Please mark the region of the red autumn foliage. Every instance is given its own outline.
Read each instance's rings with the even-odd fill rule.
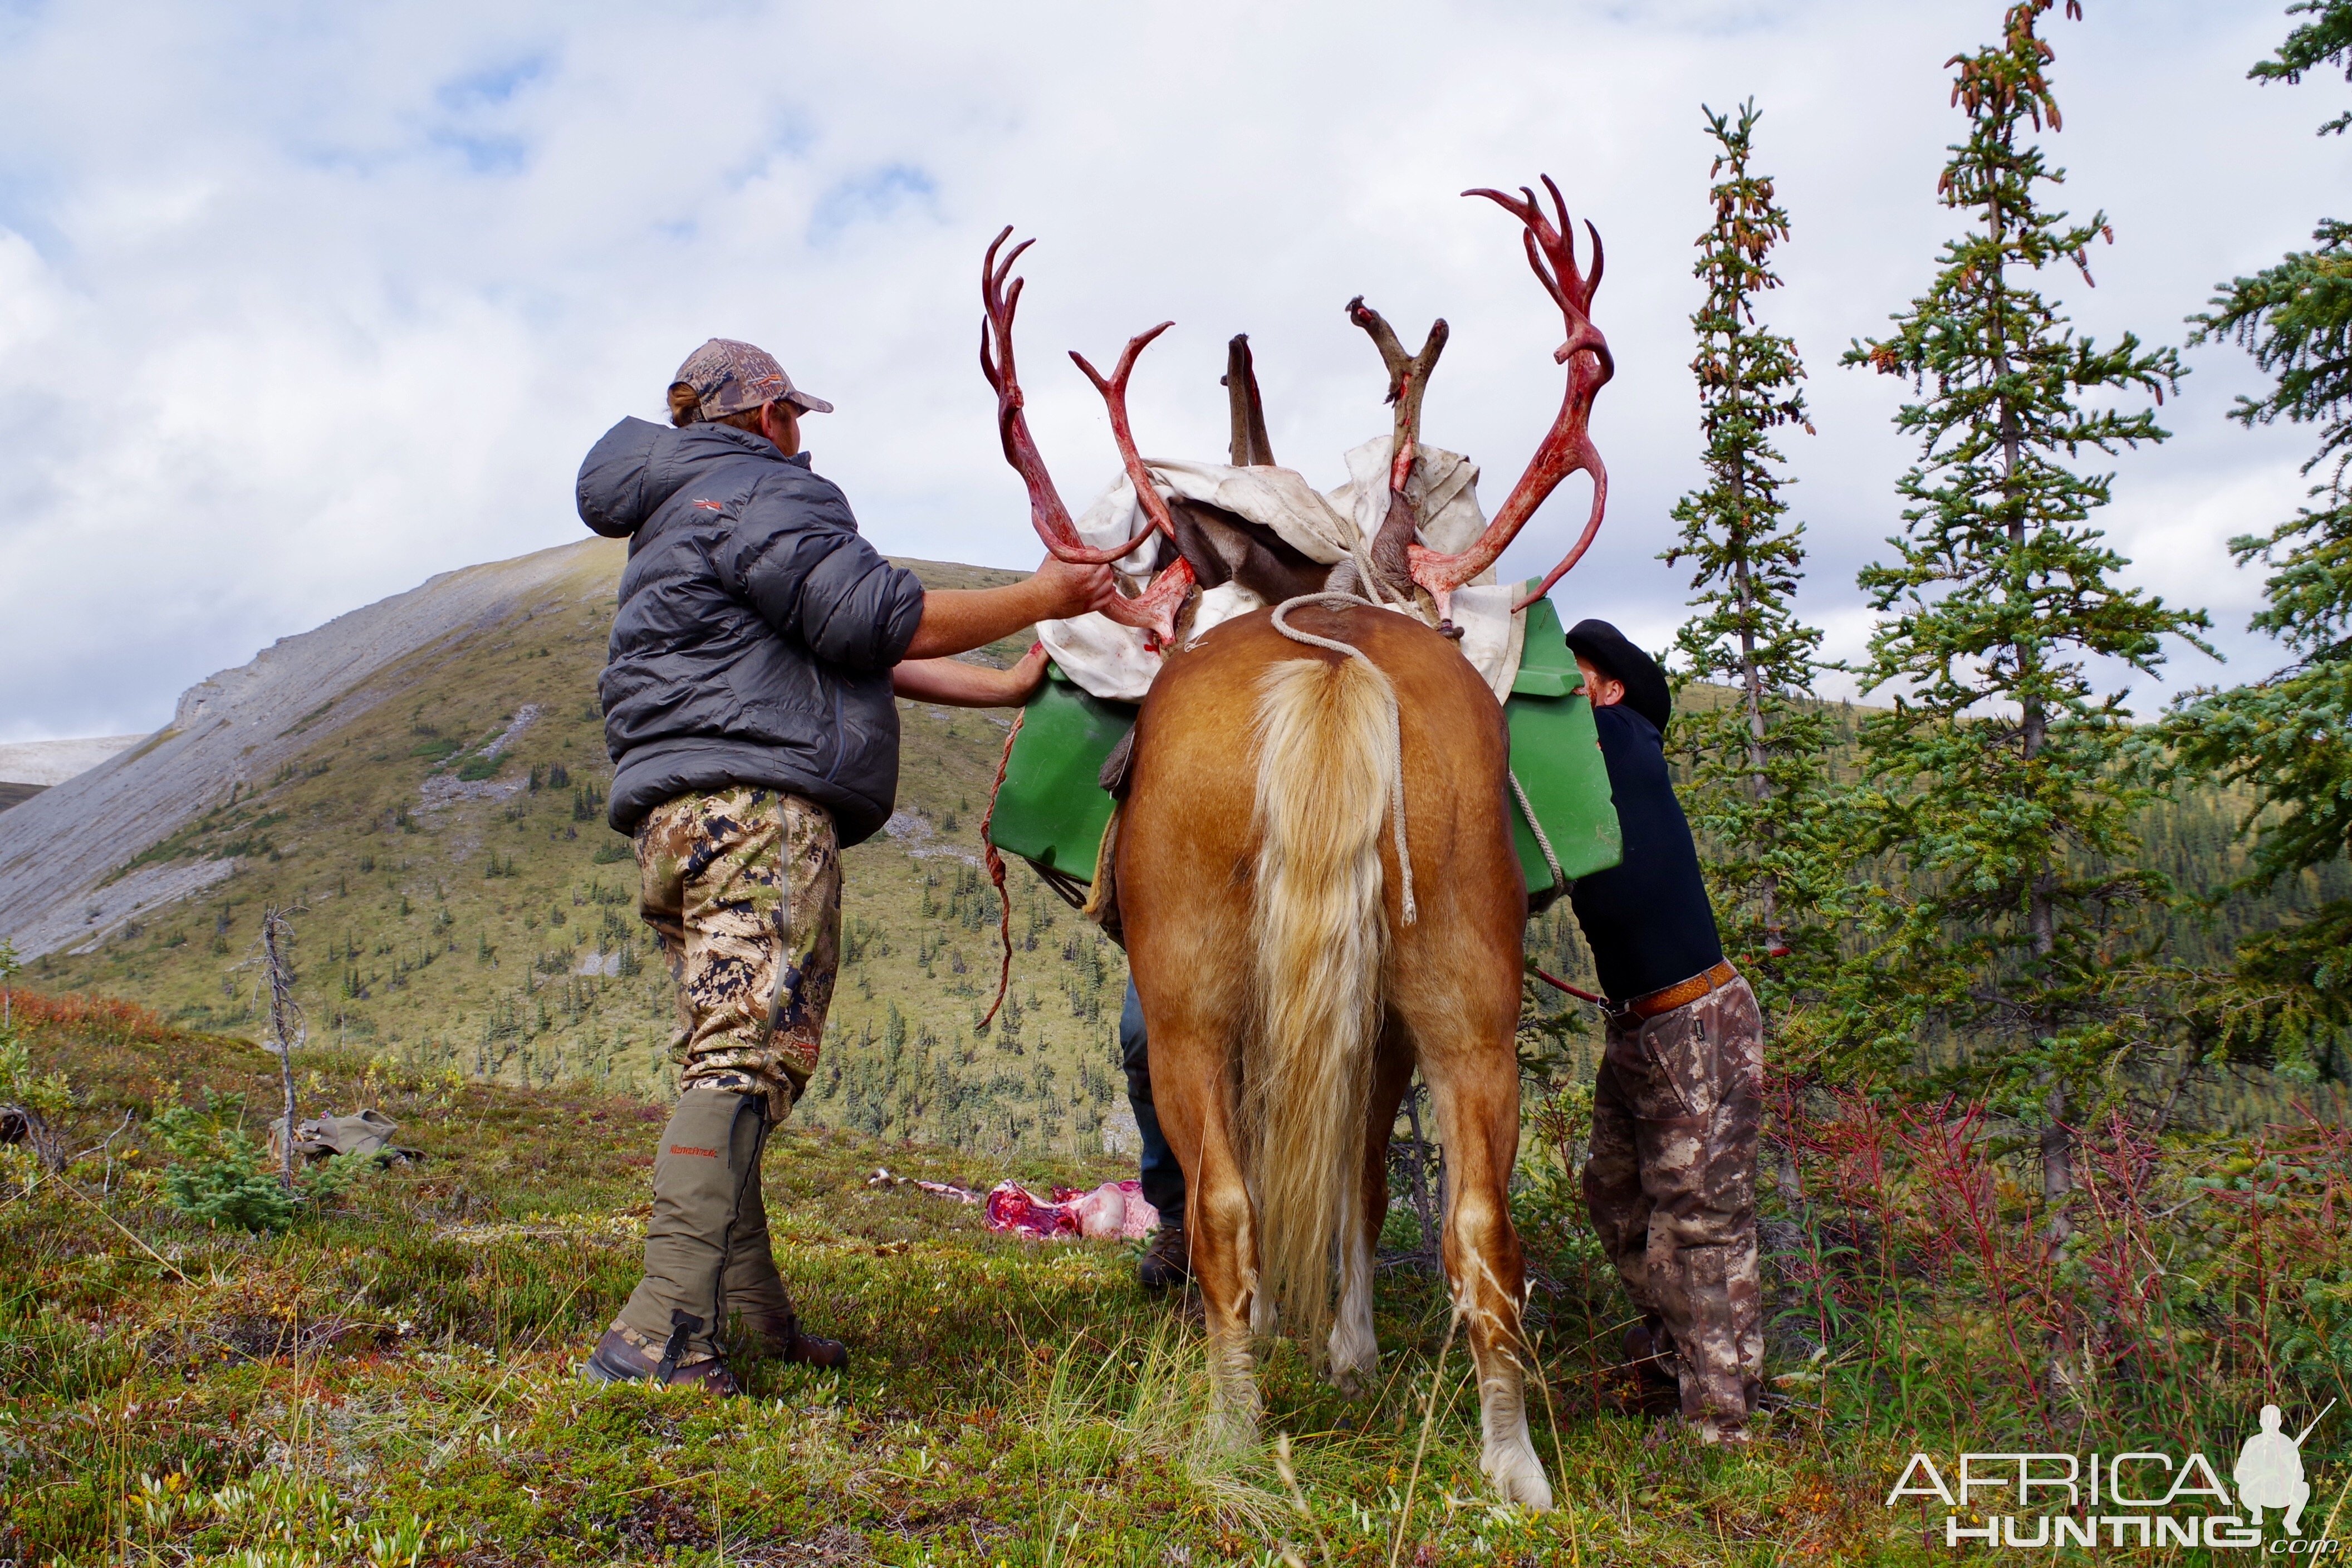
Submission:
[[[121,999],[80,994],[52,995],[13,986],[8,993],[13,1017],[35,1026],[59,1029],[91,1040],[120,1044],[143,1043],[161,1044],[184,1037],[184,1031],[176,1029],[152,1010]]]
[[[2188,1428],[2206,1405],[2231,1415],[2251,1403],[2350,1394],[2344,1346],[2352,1342],[2352,1247],[2341,1218],[2352,1196],[2352,1130],[2300,1109],[2295,1119],[2236,1139],[2189,1138],[2164,1146],[2114,1110],[2078,1130],[2076,1184],[2060,1227],[2038,1187],[2030,1139],[1980,1105],[1954,1098],[1896,1105],[1774,1074],[1769,1088],[1787,1231],[1775,1267],[1781,1292],[1777,1318],[1850,1365],[1848,1396],[1917,1417],[1929,1405],[1972,1424],[1990,1415],[2025,1426],[2074,1421]],[[1947,1336],[1930,1350],[1920,1336]]]

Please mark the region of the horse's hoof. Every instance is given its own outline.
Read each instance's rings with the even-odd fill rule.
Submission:
[[[1359,1361],[1333,1361],[1329,1370],[1329,1383],[1333,1388],[1346,1397],[1352,1399],[1363,1397],[1370,1391],[1377,1380],[1378,1357],[1376,1352]]]
[[[1379,1345],[1367,1325],[1360,1330],[1334,1329],[1328,1350],[1328,1379],[1333,1387],[1351,1399],[1360,1395],[1376,1380],[1380,1358]]]
[[[1549,1511],[1553,1506],[1553,1493],[1539,1463],[1531,1451],[1521,1447],[1516,1451],[1488,1455],[1481,1464],[1503,1501],[1522,1506],[1539,1512]]]

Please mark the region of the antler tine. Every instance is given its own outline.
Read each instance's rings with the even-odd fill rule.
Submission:
[[[1443,618],[1451,592],[1490,567],[1544,500],[1571,472],[1585,471],[1593,480],[1592,504],[1584,528],[1575,546],[1517,609],[1542,596],[1589,550],[1604,516],[1607,488],[1606,468],[1589,437],[1589,416],[1596,394],[1613,375],[1613,360],[1604,337],[1590,320],[1589,309],[1601,276],[1605,258],[1597,228],[1588,220],[1585,226],[1592,241],[1592,265],[1589,277],[1578,264],[1572,220],[1556,182],[1543,174],[1541,184],[1553,200],[1549,215],[1533,188],[1522,186],[1518,198],[1495,189],[1476,188],[1463,194],[1490,199],[1519,219],[1528,264],[1562,313],[1568,334],[1553,357],[1569,369],[1561,409],[1519,481],[1480,538],[1460,554],[1443,555],[1414,543],[1408,550],[1413,580],[1433,593]]]
[[[1560,282],[1551,268],[1548,266],[1534,229],[1530,226],[1521,232],[1525,251],[1531,269],[1564,313],[1573,310],[1564,292]]]
[[[1360,294],[1349,300],[1346,308],[1350,321],[1368,333],[1381,355],[1390,379],[1386,403],[1394,404],[1402,395],[1412,361],[1391,327],[1377,310],[1366,305]]]
[[[1563,195],[1549,174],[1538,176],[1551,197],[1557,221],[1547,219],[1543,227],[1548,248],[1555,244],[1562,254],[1566,281],[1573,281],[1578,296],[1576,305],[1580,310],[1588,304],[1592,289],[1597,286],[1599,279],[1596,233],[1596,265],[1593,279],[1590,284],[1585,283],[1576,263],[1574,239],[1574,222],[1568,211]]]
[[[1567,290],[1577,276],[1571,237],[1564,264],[1558,255],[1561,247],[1560,237],[1563,227],[1572,237],[1573,231],[1558,192],[1548,176],[1541,176],[1560,215],[1558,225],[1544,210],[1541,200],[1530,187],[1520,187],[1525,203],[1506,204],[1523,221],[1522,242],[1531,269],[1565,314],[1577,310]]]
[[[1013,325],[1025,279],[1010,277],[1015,263],[1034,239],[1023,240],[999,259],[999,252],[1014,230],[1008,224],[996,237],[984,255],[982,282],[984,312],[980,361],[984,377],[997,395],[1000,440],[1008,463],[1022,476],[1030,496],[1032,526],[1054,556],[1079,564],[1104,564],[1121,559],[1150,535],[1150,527],[1124,544],[1114,547],[1088,547],[1079,538],[1025,421],[1024,395],[1018,382],[1013,352]]]
[[[1134,442],[1127,403],[1128,384],[1141,352],[1174,323],[1164,321],[1129,339],[1108,378],[1104,376],[1081,353],[1071,350],[1070,356],[1103,396],[1121,460],[1148,522],[1133,542],[1140,543],[1156,529],[1172,541],[1175,537],[1172,517]],[[1105,613],[1117,621],[1146,628],[1161,646],[1173,637],[1173,616],[1195,580],[1192,568],[1181,555],[1136,598],[1117,600]]]
[[[1112,621],[1139,627],[1147,631],[1147,647],[1154,650],[1163,649],[1174,638],[1173,621],[1197,580],[1190,563],[1180,555],[1160,572],[1141,594],[1131,598],[1117,595],[1104,613]]]
[[[982,339],[982,364],[984,376],[1003,399],[1006,383],[1012,383],[1012,401],[1016,409],[1023,401],[1014,374],[1012,328],[1024,279],[1013,279],[1009,291],[1004,280],[1022,254],[1035,241],[1023,240],[998,264],[998,252],[1014,229],[1009,224],[995,237],[983,258],[982,283],[984,311]],[[992,334],[995,356],[992,363],[991,354]]]
[[[1105,378],[1079,352],[1070,350],[1070,358],[1089,379],[1105,400],[1116,445],[1140,504],[1153,526],[1172,541],[1175,535],[1171,515],[1150,479],[1133,438],[1127,403],[1129,379],[1141,351],[1174,324],[1172,321],[1162,322],[1129,340],[1109,378]]]
[[[1552,199],[1557,220],[1544,210],[1542,200],[1531,187],[1520,187],[1522,201],[1497,190],[1481,188],[1464,192],[1465,196],[1484,195],[1510,212],[1523,223],[1522,241],[1531,268],[1554,300],[1571,321],[1583,315],[1601,279],[1601,255],[1598,232],[1588,220],[1586,226],[1594,243],[1594,268],[1588,281],[1576,260],[1573,223],[1557,185],[1548,174],[1540,179]]]
[[[1236,334],[1228,342],[1228,370],[1221,384],[1227,387],[1231,425],[1230,458],[1235,467],[1276,465],[1266,427],[1263,404],[1246,334]]]

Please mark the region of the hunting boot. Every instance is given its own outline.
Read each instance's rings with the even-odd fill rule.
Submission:
[[[1137,1267],[1138,1283],[1148,1290],[1157,1293],[1182,1284],[1191,1279],[1187,1236],[1181,1221],[1174,1224],[1162,1224]]]
[[[849,1357],[842,1342],[801,1331],[793,1307],[774,1262],[761,1187],[759,1157],[755,1152],[751,1173],[730,1239],[728,1260],[723,1281],[724,1309],[730,1321],[730,1342],[744,1357],[765,1357],[825,1368],[845,1367]]]
[[[720,1340],[726,1310],[724,1285],[730,1243],[747,1191],[755,1179],[765,1127],[764,1100],[727,1089],[697,1087],[686,1089],[662,1135],[654,1167],[654,1203],[645,1246],[645,1276],[589,1359],[584,1374],[598,1382],[652,1381],[667,1384],[698,1383],[714,1393],[733,1394],[740,1390],[725,1363]]]

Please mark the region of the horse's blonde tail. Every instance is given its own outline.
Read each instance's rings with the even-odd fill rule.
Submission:
[[[1259,1300],[1279,1311],[1284,1331],[1309,1343],[1329,1325],[1332,1254],[1361,1221],[1364,1140],[1373,1051],[1382,1012],[1381,982],[1386,935],[1380,845],[1398,768],[1395,694],[1386,676],[1364,658],[1284,659],[1260,678],[1255,725],[1258,750],[1255,815],[1258,842],[1253,895],[1254,1004],[1243,1065],[1242,1141],[1256,1203]]]

